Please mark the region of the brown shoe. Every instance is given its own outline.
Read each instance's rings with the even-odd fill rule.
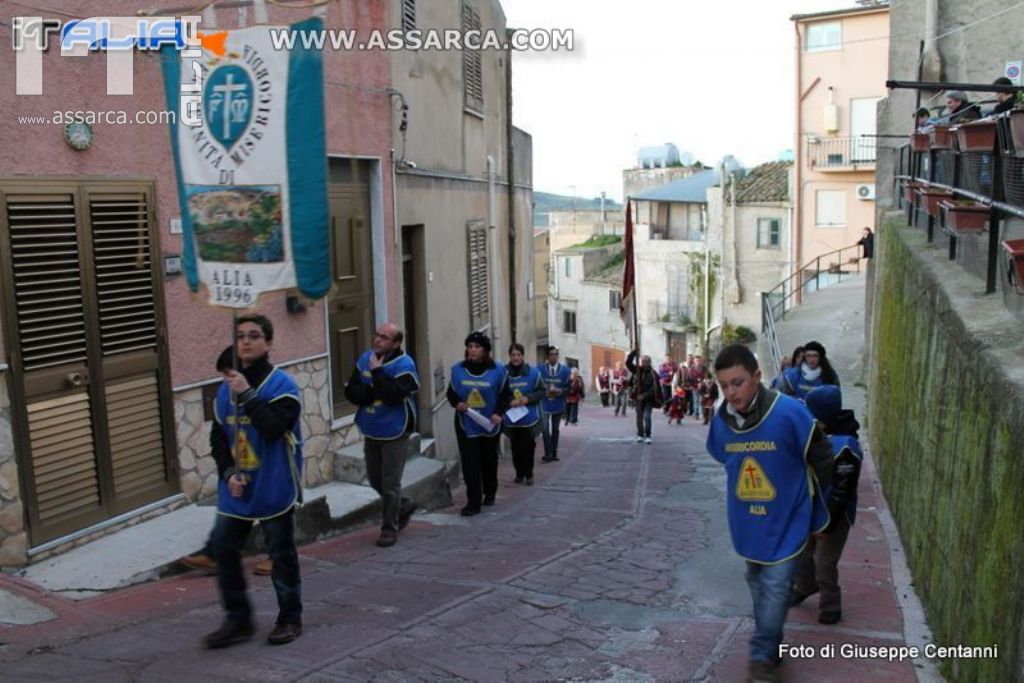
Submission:
[[[226,621],[220,628],[204,637],[203,642],[208,649],[219,649],[240,643],[249,640],[252,636],[254,632],[254,628],[251,622],[246,623],[238,622]]]
[[[181,557],[178,561],[182,564],[191,569],[204,571],[211,574],[216,572],[217,564],[212,558],[204,553],[201,552]]]
[[[301,623],[278,623],[270,634],[268,635],[267,642],[273,645],[281,645],[289,643],[295,640],[302,632],[302,628]]]
[[[273,569],[273,564],[272,560],[268,558],[255,564],[253,570],[254,574],[260,576],[268,576],[272,575]]]

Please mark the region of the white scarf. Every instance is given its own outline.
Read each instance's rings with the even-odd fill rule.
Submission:
[[[822,369],[820,366],[817,368],[812,370],[806,363],[801,363],[801,373],[804,380],[810,382],[816,381],[822,375]]]
[[[739,428],[743,428],[747,420],[738,410],[733,407],[730,403],[726,402],[726,412],[734,418]],[[757,397],[755,393],[755,396],[748,407],[746,412],[749,413],[753,408],[756,403]]]

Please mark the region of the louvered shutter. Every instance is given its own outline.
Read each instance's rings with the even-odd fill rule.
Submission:
[[[120,502],[133,499],[151,489],[163,487],[168,479],[162,422],[156,347],[157,322],[154,295],[148,201],[143,192],[110,194],[93,192],[88,196],[95,274],[100,343],[105,367],[112,367],[105,383],[106,412],[115,498]],[[125,367],[123,372],[113,372],[113,364]]]
[[[41,528],[54,529],[53,535],[102,518],[100,482],[93,433],[93,417],[88,386],[75,387],[54,398],[52,389],[64,389],[62,373],[86,375],[87,355],[86,323],[76,217],[76,194],[57,193],[28,195],[11,194],[6,197],[7,222],[14,289],[15,333],[19,341],[20,370],[27,382],[25,414],[28,432],[31,476],[28,498]]]
[[[479,221],[468,224],[468,256],[469,260],[468,269],[469,283],[470,323],[473,330],[480,330],[487,326],[490,321],[488,279],[487,227]]]
[[[483,113],[484,107],[484,96],[482,76],[482,54],[480,50],[473,50],[463,46],[462,54],[463,60],[464,101],[466,107]],[[479,14],[468,2],[464,2],[462,8],[462,23],[463,35],[470,31],[480,32],[482,25]]]

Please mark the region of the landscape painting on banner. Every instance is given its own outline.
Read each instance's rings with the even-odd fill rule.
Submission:
[[[330,285],[329,240],[322,51],[304,49],[298,40],[293,50],[274,50],[269,26],[256,27],[223,32],[224,40],[208,41],[179,50],[166,46],[163,50],[163,67],[168,108],[178,113],[170,128],[182,215],[184,267],[191,290],[206,286],[209,304],[234,308],[251,308],[262,293],[294,288],[313,300],[326,294]],[[323,20],[314,17],[288,27],[297,33],[322,30]],[[187,106],[198,98],[198,125],[188,125]]]

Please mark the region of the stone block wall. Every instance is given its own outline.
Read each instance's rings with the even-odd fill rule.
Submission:
[[[7,377],[0,371],[0,566],[22,565],[27,561],[27,533],[25,522],[23,505],[20,495],[20,484],[12,434],[11,417],[7,386]]]
[[[927,244],[924,231],[907,228],[900,214],[888,214],[877,237],[872,316],[870,396],[871,445],[888,501],[899,528],[916,588],[925,606],[936,644],[979,646],[998,644],[999,659],[963,659],[944,662],[943,673],[953,681],[1020,680],[1024,655],[1024,584],[1020,581],[1024,544],[1024,467],[1020,467],[1024,437],[1024,325],[1004,306],[1001,294],[984,295],[984,281],[948,259],[945,244]]]

